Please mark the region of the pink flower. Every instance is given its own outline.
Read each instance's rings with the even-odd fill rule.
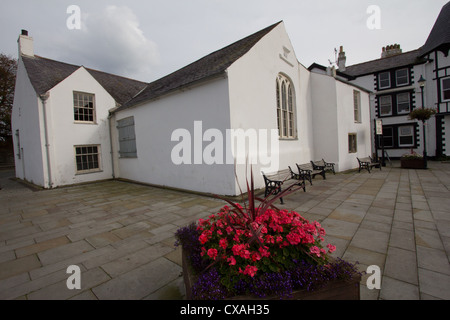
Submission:
[[[239,268],[239,272],[244,274],[245,275],[251,275],[249,276],[254,277],[256,273],[258,270],[258,268],[254,266],[247,265],[244,271],[241,270],[241,268]]]
[[[232,266],[236,265],[236,261],[234,257],[232,256],[228,258],[227,261],[228,261],[230,266]]]
[[[217,249],[209,249],[207,252],[208,256],[212,259],[215,260],[217,256],[218,252]]]
[[[333,244],[329,244],[328,243],[327,248],[330,250],[327,252],[332,253],[336,250],[336,246],[332,245]]]
[[[316,257],[320,257],[320,249],[316,246],[312,246],[310,249],[310,253],[315,254],[318,256]]]

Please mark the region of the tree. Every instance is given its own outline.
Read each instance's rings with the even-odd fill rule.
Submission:
[[[3,54],[0,54],[0,142],[6,142],[10,141],[12,136],[11,127],[11,115],[14,97],[15,81],[16,77],[17,65],[17,60]]]

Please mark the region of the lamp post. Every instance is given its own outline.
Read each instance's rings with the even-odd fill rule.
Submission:
[[[423,153],[424,163],[424,167],[426,170],[427,166],[427,154],[426,141],[426,137],[425,120],[422,120],[423,134],[423,143],[424,149]],[[422,108],[422,109],[426,108],[424,106],[424,89],[426,82],[422,75],[421,76],[418,82],[419,85],[421,90]]]

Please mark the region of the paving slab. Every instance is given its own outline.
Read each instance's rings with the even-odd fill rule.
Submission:
[[[0,280],[0,299],[136,300],[140,299],[157,300],[184,299],[180,249],[173,246],[176,229],[217,211],[225,203],[221,200],[194,194],[119,181],[107,181],[50,190],[36,191],[12,179],[14,172],[0,172]],[[383,273],[381,290],[369,290],[366,285],[367,275],[361,281],[361,298],[370,300],[381,299],[390,300],[449,299],[450,277],[450,164],[430,161],[428,170],[401,169],[395,160],[392,166],[383,167],[381,171],[341,173],[327,176],[327,180],[313,179],[313,186],[307,185],[307,193],[299,192],[286,197],[284,208],[297,211],[308,219],[319,221],[326,230],[325,242],[335,244],[337,249],[333,256],[359,263],[359,269],[364,272],[369,265],[378,265]],[[69,290],[65,284],[68,277],[66,270],[69,265],[78,265],[81,270],[82,290]]]

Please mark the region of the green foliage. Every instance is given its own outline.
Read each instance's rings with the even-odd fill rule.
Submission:
[[[437,113],[435,109],[429,108],[420,108],[413,110],[409,115],[409,119],[412,120],[426,121],[427,120],[431,118],[431,116],[432,116]]]
[[[0,54],[0,142],[5,141],[11,138],[11,115],[14,97],[15,82],[16,76],[17,65],[17,61],[3,54]]]

